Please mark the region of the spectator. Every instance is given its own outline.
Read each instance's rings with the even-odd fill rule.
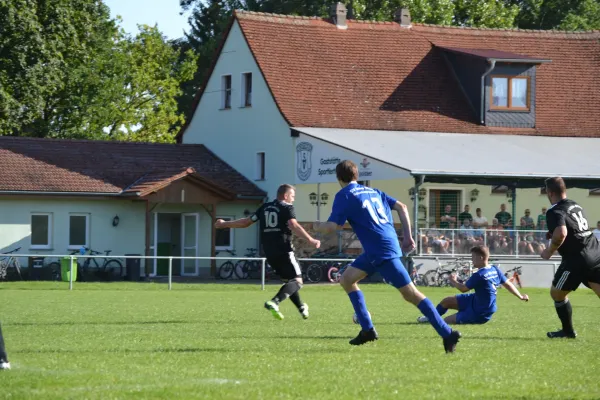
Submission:
[[[440,229],[448,229],[450,228],[450,224],[455,224],[456,222],[456,217],[452,216],[452,206],[449,204],[445,206],[445,209],[442,216],[441,215],[440,224]],[[442,232],[446,235],[450,232]]]
[[[521,226],[523,227],[524,225],[525,229],[527,229],[531,230],[535,229],[535,226],[534,221],[530,214],[531,214],[530,210],[526,208],[525,213],[525,214],[521,219]]]
[[[459,224],[462,225],[464,224],[464,220],[468,219],[471,220],[473,219],[472,215],[470,213],[470,207],[469,205],[465,205],[464,208],[464,212],[460,213],[458,217],[459,221]]]
[[[593,230],[593,233],[599,241],[600,239],[600,220],[599,222],[598,220],[596,229]]]
[[[501,211],[497,213],[496,212],[495,218],[498,219],[498,223],[505,229],[509,229],[512,227],[511,214],[506,211],[506,205],[502,203],[500,207]]]
[[[481,237],[485,234],[484,229],[488,228],[488,221],[486,217],[482,216],[482,212],[481,208],[477,208],[476,211],[476,217],[473,218],[473,226],[475,229],[475,235]]]
[[[547,225],[546,224],[546,217],[547,207],[545,206],[543,206],[541,210],[541,214],[537,216],[537,230],[546,229]],[[544,228],[541,228],[542,220],[544,223]]]
[[[475,231],[472,226],[470,219],[465,219],[463,224],[460,228],[461,230],[459,231],[460,243],[463,247],[461,248],[462,252],[468,252],[471,247],[475,246],[478,242],[475,237]]]

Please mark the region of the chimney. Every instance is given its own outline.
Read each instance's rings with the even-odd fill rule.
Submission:
[[[400,24],[401,27],[410,27],[411,25],[411,19],[410,12],[408,8],[401,8],[397,10],[396,11],[394,15],[394,21]]]
[[[344,4],[338,2],[331,6],[330,12],[330,16],[338,29],[347,29],[347,25],[346,21],[347,17],[347,10]]]

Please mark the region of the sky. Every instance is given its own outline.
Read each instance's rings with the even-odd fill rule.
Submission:
[[[179,0],[103,0],[106,5],[111,9],[111,15],[113,18],[120,14],[122,21],[121,26],[129,33],[134,34],[138,33],[137,24],[158,25],[159,30],[169,39],[175,39],[183,36],[183,31],[189,31],[187,22],[188,14],[183,15],[179,15],[181,8],[179,4]]]

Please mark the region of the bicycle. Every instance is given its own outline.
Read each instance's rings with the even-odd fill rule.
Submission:
[[[522,266],[519,266],[507,271],[506,271],[504,275],[507,279],[508,282],[514,283],[515,283],[515,281],[519,288],[522,288],[520,277],[522,273]],[[509,276],[511,272],[514,273],[509,278]]]
[[[235,265],[234,272],[236,276],[240,279],[260,279],[261,263],[257,260],[239,260]],[[257,253],[257,249],[251,248],[247,248],[247,252],[244,257],[248,257],[255,258]]]
[[[119,279],[123,276],[123,267],[121,262],[117,259],[112,259],[108,258],[112,250],[105,250],[104,253],[105,257],[101,266],[99,266],[96,258],[86,258],[81,265],[78,261],[78,272],[80,266],[82,274],[88,274],[92,269],[96,276],[107,281]],[[86,251],[90,255],[102,255],[104,254],[86,247],[82,247],[82,249],[71,253],[72,256],[77,254],[84,255]],[[85,276],[82,275],[82,281]],[[92,262],[94,265],[92,268]]]
[[[322,277],[322,265],[320,264],[314,263],[309,265],[305,268],[301,268],[303,280],[313,283],[317,283],[321,281]]]
[[[60,281],[61,279],[61,267],[60,263],[56,261],[53,261],[49,263],[44,265],[45,268],[49,268],[50,270],[50,279],[53,281]]]
[[[452,260],[443,265],[437,256],[436,260],[438,264],[437,268],[427,272],[423,275],[423,279],[426,286],[450,286],[449,278],[452,273],[458,273],[457,281],[462,282],[466,281],[471,276],[471,265],[469,261],[463,258]],[[452,268],[448,269],[446,268],[450,265]]]
[[[20,264],[18,260],[13,254],[20,250],[22,248],[20,247],[4,253],[0,253],[0,256],[5,256],[0,259],[0,280],[6,279],[9,268],[14,268],[17,272],[21,281],[23,278],[21,272]]]
[[[342,275],[343,273],[350,264],[350,263],[345,264],[342,262],[337,262],[333,264],[335,265],[330,266],[327,272],[327,276],[330,282],[335,283],[339,283]]]
[[[234,273],[235,267],[234,263],[230,260],[226,260],[223,264],[220,265],[218,270],[217,273],[217,278],[220,279],[230,279]],[[228,253],[234,257],[236,256],[236,252],[233,250],[223,250]],[[221,252],[219,251],[215,253],[218,255]]]

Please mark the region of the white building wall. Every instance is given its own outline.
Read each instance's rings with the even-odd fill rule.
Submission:
[[[234,168],[267,192],[272,200],[275,196],[277,187],[282,183],[293,183],[294,173],[294,149],[289,127],[279,110],[244,38],[239,24],[235,21],[194,115],[182,139],[183,143],[203,144]],[[223,75],[232,75],[232,100],[231,109],[221,109],[222,101],[221,81]],[[242,107],[242,73],[252,72],[252,107]],[[266,176],[264,181],[257,180],[256,152],[266,152]]]
[[[126,200],[111,200],[19,198],[5,198],[0,200],[0,252],[9,251],[17,247],[21,247],[19,254],[69,254],[69,217],[71,213],[89,214],[89,247],[97,251],[112,250],[111,254],[120,255],[132,253],[137,254],[144,254],[145,248],[145,203]],[[52,221],[50,249],[38,250],[31,249],[31,213],[50,213]],[[120,222],[116,228],[112,226],[113,219],[118,214]],[[28,265],[27,259],[21,259],[22,266]]]

